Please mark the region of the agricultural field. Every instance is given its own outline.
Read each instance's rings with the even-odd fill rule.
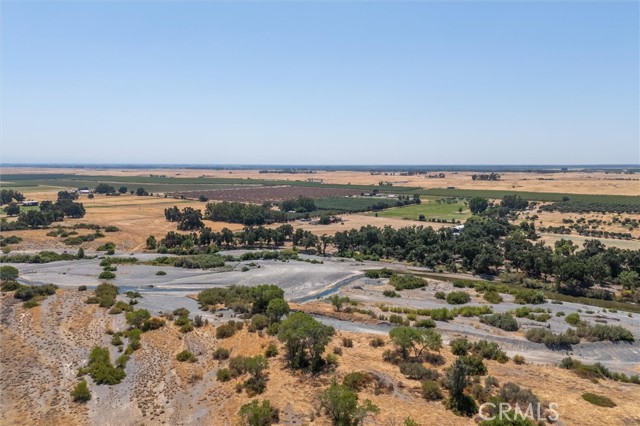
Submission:
[[[267,202],[276,203],[297,198],[301,196],[317,199],[347,197],[353,195],[360,194],[360,190],[337,188],[333,188],[293,186],[286,186],[254,186],[246,188],[234,189],[226,189],[202,191],[174,192],[166,195],[176,198],[198,199],[201,195],[212,201],[221,201],[251,203],[262,203]]]
[[[471,214],[467,205],[464,200],[438,197],[424,197],[423,195],[421,204],[392,208],[376,213],[380,217],[399,218],[417,220],[423,215],[426,221],[441,220],[449,222],[453,221],[457,222],[466,220]]]

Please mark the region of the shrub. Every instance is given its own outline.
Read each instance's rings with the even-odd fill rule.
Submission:
[[[486,324],[499,328],[506,331],[516,331],[519,329],[519,325],[516,319],[509,313],[498,313],[490,315],[480,317],[480,322]]]
[[[192,363],[197,361],[197,357],[189,351],[187,350],[183,350],[177,354],[176,359],[180,362],[190,362]]]
[[[571,313],[565,317],[565,320],[568,324],[576,326],[581,322],[580,315],[577,313]]]
[[[78,291],[85,291],[87,290],[87,286],[86,285],[82,285],[78,287]]]
[[[472,344],[470,350],[472,353],[485,359],[495,360],[501,363],[507,362],[509,358],[506,354],[500,347],[497,343],[484,340],[480,340]]]
[[[369,377],[362,372],[351,372],[346,375],[343,380],[343,385],[356,392],[357,392],[363,389],[369,381]]]
[[[225,360],[229,358],[230,356],[230,351],[226,349],[222,348],[218,348],[213,352],[213,356],[212,354],[214,360]]]
[[[432,369],[428,369],[422,364],[418,362],[405,362],[400,365],[400,372],[404,375],[409,379],[416,380],[426,380],[424,379],[434,380],[438,379],[440,375],[437,371]]]
[[[98,278],[101,279],[109,280],[117,278],[116,277],[116,276],[113,272],[109,271],[105,271],[101,272]]]
[[[577,344],[581,341],[576,333],[571,329],[570,329],[563,333],[558,334],[554,333],[550,330],[542,328],[531,328],[524,334],[526,339],[535,343],[542,343],[546,346],[553,349],[570,348],[572,344]]]
[[[424,380],[422,383],[422,395],[427,401],[431,401],[442,400],[443,396],[440,386],[436,381],[432,380]]]
[[[268,358],[271,358],[277,356],[279,352],[276,345],[273,343],[272,343],[266,348],[265,352],[265,356]]]
[[[235,333],[236,331],[236,327],[234,323],[230,322],[229,323],[218,326],[216,330],[216,338],[221,339],[232,337]]]
[[[435,328],[436,324],[434,320],[430,319],[423,319],[416,321],[414,324],[415,327],[422,328]]]
[[[230,381],[232,377],[231,374],[230,370],[227,368],[222,368],[224,369],[219,369],[216,374],[216,377],[218,381],[222,382],[226,382]]]
[[[604,396],[598,395],[591,393],[584,393],[582,396],[583,399],[593,404],[601,407],[612,408],[617,405],[609,398]]]
[[[343,337],[342,340],[342,346],[348,348],[352,348],[353,346],[353,341],[351,338]]]
[[[628,330],[621,326],[612,326],[600,324],[597,324],[593,326],[582,325],[578,327],[576,331],[578,336],[586,339],[591,342],[602,341],[618,342],[621,341],[634,342],[636,337]]]
[[[19,270],[13,266],[5,265],[1,267],[0,268],[0,281],[5,282],[10,281],[14,281],[18,278],[19,274]]]
[[[427,281],[421,278],[411,275],[405,275],[395,274],[389,279],[389,284],[393,286],[397,291],[411,289],[416,289],[424,287],[427,285]]]
[[[515,364],[520,365],[526,364],[526,360],[524,356],[519,354],[518,354],[513,357],[513,361]]]
[[[270,401],[264,400],[261,405],[256,399],[251,402],[242,406],[239,413],[243,424],[249,426],[270,426],[271,424],[279,422],[279,411],[271,406]]]
[[[91,394],[88,388],[87,384],[85,380],[81,380],[74,388],[71,393],[74,402],[85,402],[91,400]]]
[[[401,296],[393,290],[384,290],[383,292],[383,296],[391,298],[397,298]]]
[[[447,294],[446,299],[447,303],[452,304],[464,304],[469,302],[470,300],[470,295],[467,293],[463,291],[455,291]]]
[[[430,318],[436,321],[446,321],[451,320],[455,317],[454,316],[447,308],[441,308],[437,309],[434,309],[430,310]]]
[[[96,384],[103,384],[114,385],[120,383],[126,375],[122,368],[115,368],[111,363],[108,349],[103,347],[96,346],[92,350],[89,356],[89,362],[86,370]]]
[[[445,300],[446,298],[446,293],[442,291],[437,291],[434,295],[436,299]]]
[[[166,272],[162,270],[158,270],[155,274],[157,276],[164,276],[168,274]]]
[[[466,355],[471,346],[470,342],[465,338],[458,338],[450,341],[451,350],[454,355],[459,356]]]
[[[515,296],[515,302],[521,304],[541,304],[545,302],[544,292],[538,290],[522,289],[516,291]]]
[[[377,337],[372,339],[369,342],[370,346],[375,347],[373,348],[381,347],[385,345],[385,340],[379,337]]]
[[[260,314],[256,314],[252,316],[250,327],[250,331],[257,330],[262,330],[266,328],[269,324],[269,319],[266,315]]]
[[[495,291],[486,291],[483,296],[484,299],[490,303],[494,304],[501,303],[503,300],[502,296],[497,292]]]

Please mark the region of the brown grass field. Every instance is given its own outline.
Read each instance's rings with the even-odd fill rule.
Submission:
[[[119,170],[115,169],[33,168],[6,167],[1,171],[6,174],[17,173],[74,173],[80,175],[142,176],[150,173],[172,177],[196,177],[239,178],[282,180],[304,180],[308,178],[321,179],[324,183],[364,185],[376,185],[379,181],[391,182],[396,186],[415,186],[423,188],[437,188],[454,187],[462,189],[506,190],[587,194],[630,195],[640,195],[640,174],[631,175],[609,174],[598,172],[534,173],[519,172],[515,173],[503,173],[500,181],[472,181],[470,172],[445,172],[446,179],[429,179],[424,176],[372,175],[368,172],[356,171],[319,171],[313,174],[262,174],[257,170],[231,170],[187,169],[129,169]]]

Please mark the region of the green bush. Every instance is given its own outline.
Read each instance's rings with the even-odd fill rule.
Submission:
[[[466,337],[460,338],[452,339],[449,344],[450,344],[451,350],[454,355],[459,356],[467,355],[468,352],[471,346],[470,342],[468,341]]]
[[[513,361],[515,364],[520,365],[526,364],[526,360],[524,356],[519,354],[518,354],[513,357]]]
[[[177,354],[176,359],[180,362],[189,362],[193,363],[197,361],[197,357],[189,351],[187,350],[183,350]]]
[[[232,377],[231,374],[230,370],[226,368],[222,368],[224,369],[219,369],[216,374],[217,380],[221,382],[226,382],[230,381]]]
[[[497,292],[495,291],[488,291],[484,293],[483,298],[490,303],[494,304],[501,303],[503,300],[502,296]]]
[[[89,356],[89,362],[86,370],[97,385],[103,384],[114,385],[119,383],[124,379],[126,375],[123,369],[114,367],[113,366],[110,360],[109,349],[97,346],[92,349],[92,350]]]
[[[157,276],[164,276],[168,274],[166,272],[162,270],[158,270],[155,274]]]
[[[405,362],[400,365],[400,372],[404,375],[409,379],[414,380],[436,380],[440,377],[439,373],[435,370],[431,369],[427,369],[422,363],[416,362]]]
[[[427,286],[427,281],[421,278],[411,275],[403,275],[395,274],[389,279],[389,284],[393,286],[397,291],[412,289],[422,288]]]
[[[621,341],[634,342],[636,337],[628,330],[621,326],[612,326],[600,324],[595,324],[594,326],[582,325],[578,327],[576,331],[577,335],[591,342],[604,341],[617,342]]]
[[[401,296],[393,290],[384,290],[383,292],[383,296],[391,298],[398,298]]]
[[[455,304],[455,305],[468,303],[470,300],[470,296],[468,293],[461,291],[455,291],[447,294],[446,299],[447,303],[451,304]]]
[[[571,313],[565,317],[565,321],[569,324],[572,325],[577,326],[581,321],[580,315],[577,313]]]
[[[235,333],[237,329],[234,323],[230,322],[229,323],[223,324],[217,327],[216,332],[216,338],[221,339],[232,337]]]
[[[437,291],[434,295],[436,299],[445,300],[446,298],[446,293],[443,291]]]
[[[277,409],[273,408],[268,400],[264,400],[261,405],[256,399],[251,402],[242,406],[239,413],[244,425],[251,426],[270,426],[271,424],[279,422],[279,413]]]
[[[580,337],[571,329],[559,334],[553,333],[551,330],[542,328],[532,328],[526,331],[525,336],[526,339],[535,343],[542,343],[546,346],[553,349],[569,348],[574,344],[578,344],[580,341]]]
[[[486,324],[499,328],[506,331],[516,331],[519,329],[519,325],[516,319],[509,313],[496,313],[494,314],[480,317],[480,322]]]
[[[88,388],[87,384],[85,380],[81,380],[74,388],[71,393],[74,402],[88,402],[91,398],[91,394]]]
[[[265,351],[265,355],[267,358],[271,358],[277,356],[279,352],[276,345],[272,343],[271,342]]]
[[[116,277],[116,276],[113,272],[109,271],[105,271],[101,272],[98,278],[101,279],[109,280],[117,278]]]
[[[212,354],[214,360],[225,360],[229,358],[230,356],[230,351],[226,349],[222,348],[218,348],[213,352],[213,356]]]
[[[434,401],[443,399],[443,394],[439,384],[434,380],[424,380],[421,387],[422,389],[422,396],[428,401]]]
[[[435,328],[436,324],[434,320],[430,319],[423,319],[416,321],[414,324],[415,327],[422,328]]]

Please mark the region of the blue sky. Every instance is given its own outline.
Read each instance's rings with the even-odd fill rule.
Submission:
[[[0,162],[258,164],[607,164],[640,162],[639,3],[635,2],[287,2],[3,2],[1,33],[2,109]]]

